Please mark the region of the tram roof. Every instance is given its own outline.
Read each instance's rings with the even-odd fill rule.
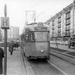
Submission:
[[[30,30],[34,31],[34,28],[37,27],[38,27],[38,23],[29,23],[31,24],[27,24],[24,29],[26,30]],[[43,27],[47,27],[47,30],[49,30],[49,25],[43,23]]]

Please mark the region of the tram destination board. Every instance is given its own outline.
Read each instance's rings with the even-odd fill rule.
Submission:
[[[47,30],[47,27],[35,27],[35,30]]]

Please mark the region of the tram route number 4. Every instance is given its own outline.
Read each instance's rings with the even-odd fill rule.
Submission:
[[[4,29],[9,29],[9,17],[1,17],[1,28]]]

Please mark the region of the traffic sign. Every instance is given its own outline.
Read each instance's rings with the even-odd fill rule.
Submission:
[[[4,29],[9,29],[9,17],[1,17],[1,28]]]

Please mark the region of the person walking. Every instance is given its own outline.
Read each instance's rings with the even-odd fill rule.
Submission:
[[[12,40],[9,44],[9,50],[11,56],[13,52],[13,50],[14,42]]]
[[[4,57],[4,51],[0,46],[0,75],[4,74],[3,73],[3,66],[2,62]]]

